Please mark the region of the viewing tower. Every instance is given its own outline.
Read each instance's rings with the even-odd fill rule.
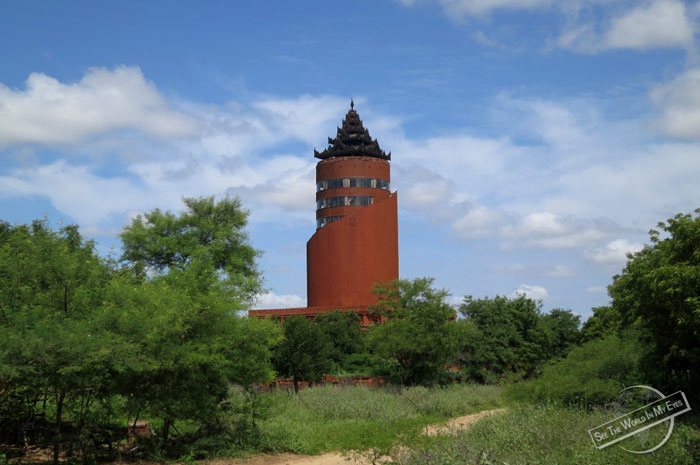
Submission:
[[[342,306],[365,305],[376,302],[372,289],[372,284],[398,279],[398,237],[396,193],[390,191],[390,165],[391,153],[382,152],[376,139],[372,139],[351,102],[351,108],[346,115],[334,138],[328,138],[329,147],[321,152],[314,150],[314,156],[320,160],[316,167],[316,213],[317,231],[307,243],[307,295],[309,307],[336,305]]]
[[[397,194],[390,191],[390,167],[391,153],[386,154],[364,126],[352,102],[335,138],[328,138],[328,147],[321,152],[314,150],[314,156],[320,160],[316,167],[316,230],[307,243],[307,308],[251,310],[248,315],[261,318],[272,316],[283,318],[300,314],[313,319],[317,314],[335,310],[354,311],[361,316],[361,324],[365,327],[376,321],[376,317],[369,314],[368,307],[378,301],[372,290],[374,284],[399,279]]]

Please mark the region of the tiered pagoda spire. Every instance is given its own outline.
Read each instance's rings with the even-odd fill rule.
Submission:
[[[314,157],[321,159],[326,159],[338,157],[355,156],[366,156],[378,158],[385,160],[391,160],[391,152],[387,153],[381,150],[376,139],[371,138],[368,131],[363,125],[358,113],[354,109],[354,101],[351,100],[351,108],[346,115],[342,123],[342,127],[337,127],[337,136],[334,138],[328,138],[329,147],[320,152],[314,149]]]

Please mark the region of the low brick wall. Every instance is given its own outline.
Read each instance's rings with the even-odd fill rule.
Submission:
[[[356,376],[340,378],[332,375],[327,375],[319,383],[312,383],[316,385],[353,386],[358,385],[362,385],[368,387],[381,387],[384,383],[384,379],[380,377]],[[292,378],[279,378],[267,383],[259,385],[263,391],[281,390],[290,391],[294,389]],[[310,387],[312,384],[305,381],[299,381],[299,389]]]

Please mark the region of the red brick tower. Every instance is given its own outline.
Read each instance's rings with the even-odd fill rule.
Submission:
[[[322,152],[314,151],[315,157],[321,160],[316,166],[317,195],[317,231],[307,243],[307,295],[309,307],[320,306],[342,306],[365,305],[376,302],[372,289],[373,284],[398,279],[398,246],[397,201],[396,193],[390,193],[390,165],[391,153],[387,154],[381,150],[377,141],[371,139],[351,101],[351,107],[337,132],[337,137],[328,139],[329,147]]]
[[[377,301],[372,291],[373,284],[398,279],[398,240],[397,193],[390,193],[390,155],[380,149],[378,142],[370,137],[351,101],[351,107],[337,132],[336,138],[328,138],[329,146],[321,152],[314,150],[314,156],[320,159],[316,168],[317,229],[307,244],[307,308],[262,310],[250,310],[249,315],[257,317],[303,315],[310,317],[336,309],[353,310],[360,314],[364,326],[371,324],[372,320],[367,312],[369,305]]]

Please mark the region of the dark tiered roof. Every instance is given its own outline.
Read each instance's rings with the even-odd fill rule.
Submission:
[[[338,157],[353,156],[366,156],[389,160],[391,159],[391,152],[387,153],[381,150],[376,139],[372,139],[369,134],[368,130],[364,128],[358,113],[354,109],[354,102],[351,100],[351,107],[342,123],[342,127],[337,128],[337,136],[334,138],[328,138],[329,147],[321,152],[314,150],[314,157],[321,159],[326,159]]]

